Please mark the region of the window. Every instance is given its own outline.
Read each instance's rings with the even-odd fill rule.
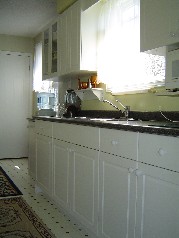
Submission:
[[[99,81],[105,83],[107,86],[107,90],[112,92],[113,94],[122,93],[128,93],[142,91],[157,86],[161,86],[164,84],[165,72],[165,56],[156,54],[157,50],[145,53],[140,53],[140,0],[100,0],[104,3],[102,5],[98,23],[98,77]]]

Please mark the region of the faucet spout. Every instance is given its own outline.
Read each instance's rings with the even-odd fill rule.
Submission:
[[[102,100],[102,102],[110,104],[112,106],[119,111],[121,111],[118,107],[111,102],[107,100]]]
[[[120,102],[117,98],[116,101],[117,102],[125,109],[126,109],[126,105],[125,107],[121,102],[121,100]]]
[[[130,108],[130,106],[124,106],[117,98],[116,101],[117,102],[124,108],[124,114],[126,119],[128,119]]]

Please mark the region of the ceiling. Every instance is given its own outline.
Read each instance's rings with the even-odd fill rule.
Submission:
[[[57,6],[56,1],[58,0],[0,0],[0,34],[12,35],[19,36],[30,37],[34,37],[39,33],[40,33],[45,26],[54,18],[58,15],[57,12]]]

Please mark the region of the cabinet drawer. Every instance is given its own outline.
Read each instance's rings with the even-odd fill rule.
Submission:
[[[71,124],[61,123],[54,123],[53,130],[54,132],[53,137],[57,139],[58,139],[72,143],[79,145],[85,146],[86,147],[95,149],[99,149],[99,128],[95,127],[84,126]]]
[[[110,153],[116,155],[118,155],[122,157],[129,158],[136,160],[137,160],[137,147],[138,137],[138,133],[133,132],[129,132],[118,130],[105,129],[101,129],[100,132],[100,150],[104,152]]]
[[[168,169],[175,171],[179,171],[179,138],[172,137],[166,136],[153,135],[145,134],[140,134],[139,137],[139,161],[149,164]]]
[[[36,133],[42,135],[50,137],[52,137],[52,122],[43,121],[39,120],[36,120],[35,123],[35,129]]]

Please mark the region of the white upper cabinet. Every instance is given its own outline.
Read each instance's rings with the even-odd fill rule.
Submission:
[[[59,48],[58,34],[59,30],[59,21],[58,19],[52,23],[43,33],[42,50],[42,68],[43,80],[52,78],[58,76],[59,72],[59,59],[58,54],[60,53]]]
[[[141,21],[140,19],[141,40],[140,45],[141,51],[144,51],[156,48],[173,44],[179,42],[179,1],[177,0],[141,0],[140,3],[140,7],[141,11],[140,15]]]
[[[59,39],[60,45],[60,50],[61,49],[59,57],[60,57],[60,76],[71,74],[90,73],[89,71],[95,72],[96,70],[96,22],[94,17],[97,12],[88,11],[90,8],[84,11],[82,10],[88,7],[81,1],[77,1],[62,14],[60,18],[60,35]]]

